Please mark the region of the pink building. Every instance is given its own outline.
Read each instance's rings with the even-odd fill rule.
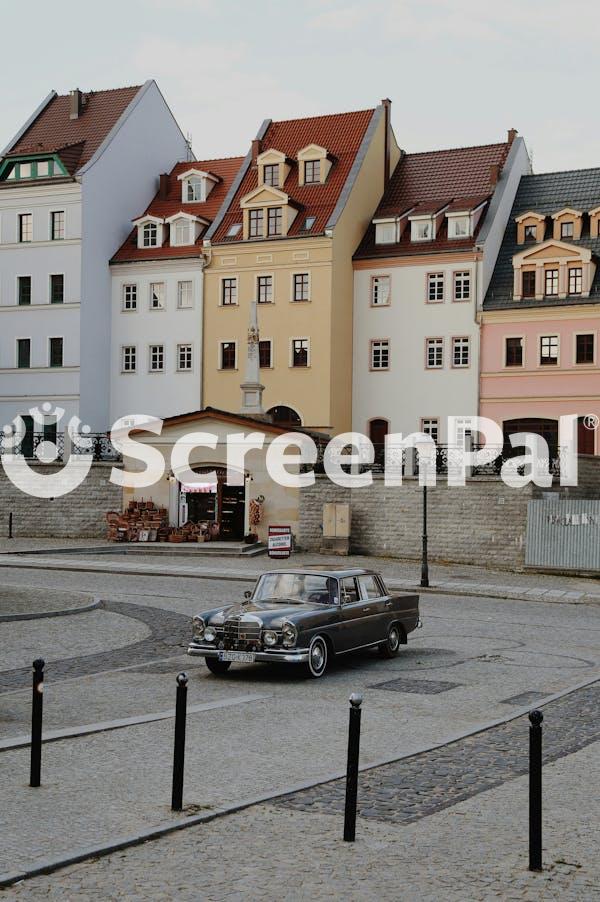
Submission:
[[[579,453],[600,454],[600,434],[593,424],[600,421],[600,371],[598,349],[600,322],[600,269],[596,269],[600,251],[600,169],[524,176],[521,180],[481,316],[480,413],[499,422],[506,435],[522,430],[544,435],[552,450],[558,444],[558,417],[573,413],[579,416]]]

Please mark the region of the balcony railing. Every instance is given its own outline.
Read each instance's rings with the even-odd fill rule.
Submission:
[[[85,440],[85,446],[81,446],[69,441],[65,442],[65,434],[61,432],[50,434],[46,432],[33,432],[25,435],[17,442],[9,447],[0,444],[0,454],[10,452],[23,455],[27,460],[38,460],[44,443],[53,444],[57,452],[54,460],[59,463],[65,462],[66,456],[91,453],[95,462],[122,462],[122,455],[114,448],[107,433],[89,433],[81,437]],[[69,449],[65,457],[65,448]]]

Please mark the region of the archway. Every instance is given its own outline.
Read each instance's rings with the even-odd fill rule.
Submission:
[[[278,405],[271,408],[266,413],[271,416],[272,422],[278,425],[286,427],[297,428],[302,426],[302,420],[298,413],[291,407],[283,405]]]

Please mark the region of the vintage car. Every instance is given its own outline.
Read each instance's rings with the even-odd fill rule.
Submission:
[[[187,654],[203,656],[209,669],[216,674],[224,674],[232,663],[277,662],[302,665],[311,677],[318,678],[325,673],[329,658],[356,650],[377,647],[384,658],[392,658],[397,655],[400,645],[407,644],[407,635],[421,625],[419,614],[419,596],[410,594],[389,594],[379,573],[370,570],[320,567],[266,572],[260,576],[253,591],[247,591],[242,602],[203,612],[193,617],[193,636]]]

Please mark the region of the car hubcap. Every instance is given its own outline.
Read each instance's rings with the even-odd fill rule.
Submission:
[[[318,642],[313,645],[311,652],[311,664],[314,672],[319,672],[324,665],[325,657],[325,652],[324,648],[320,642]]]
[[[391,650],[394,651],[398,648],[399,642],[399,634],[397,628],[391,628],[389,636],[389,645]]]

